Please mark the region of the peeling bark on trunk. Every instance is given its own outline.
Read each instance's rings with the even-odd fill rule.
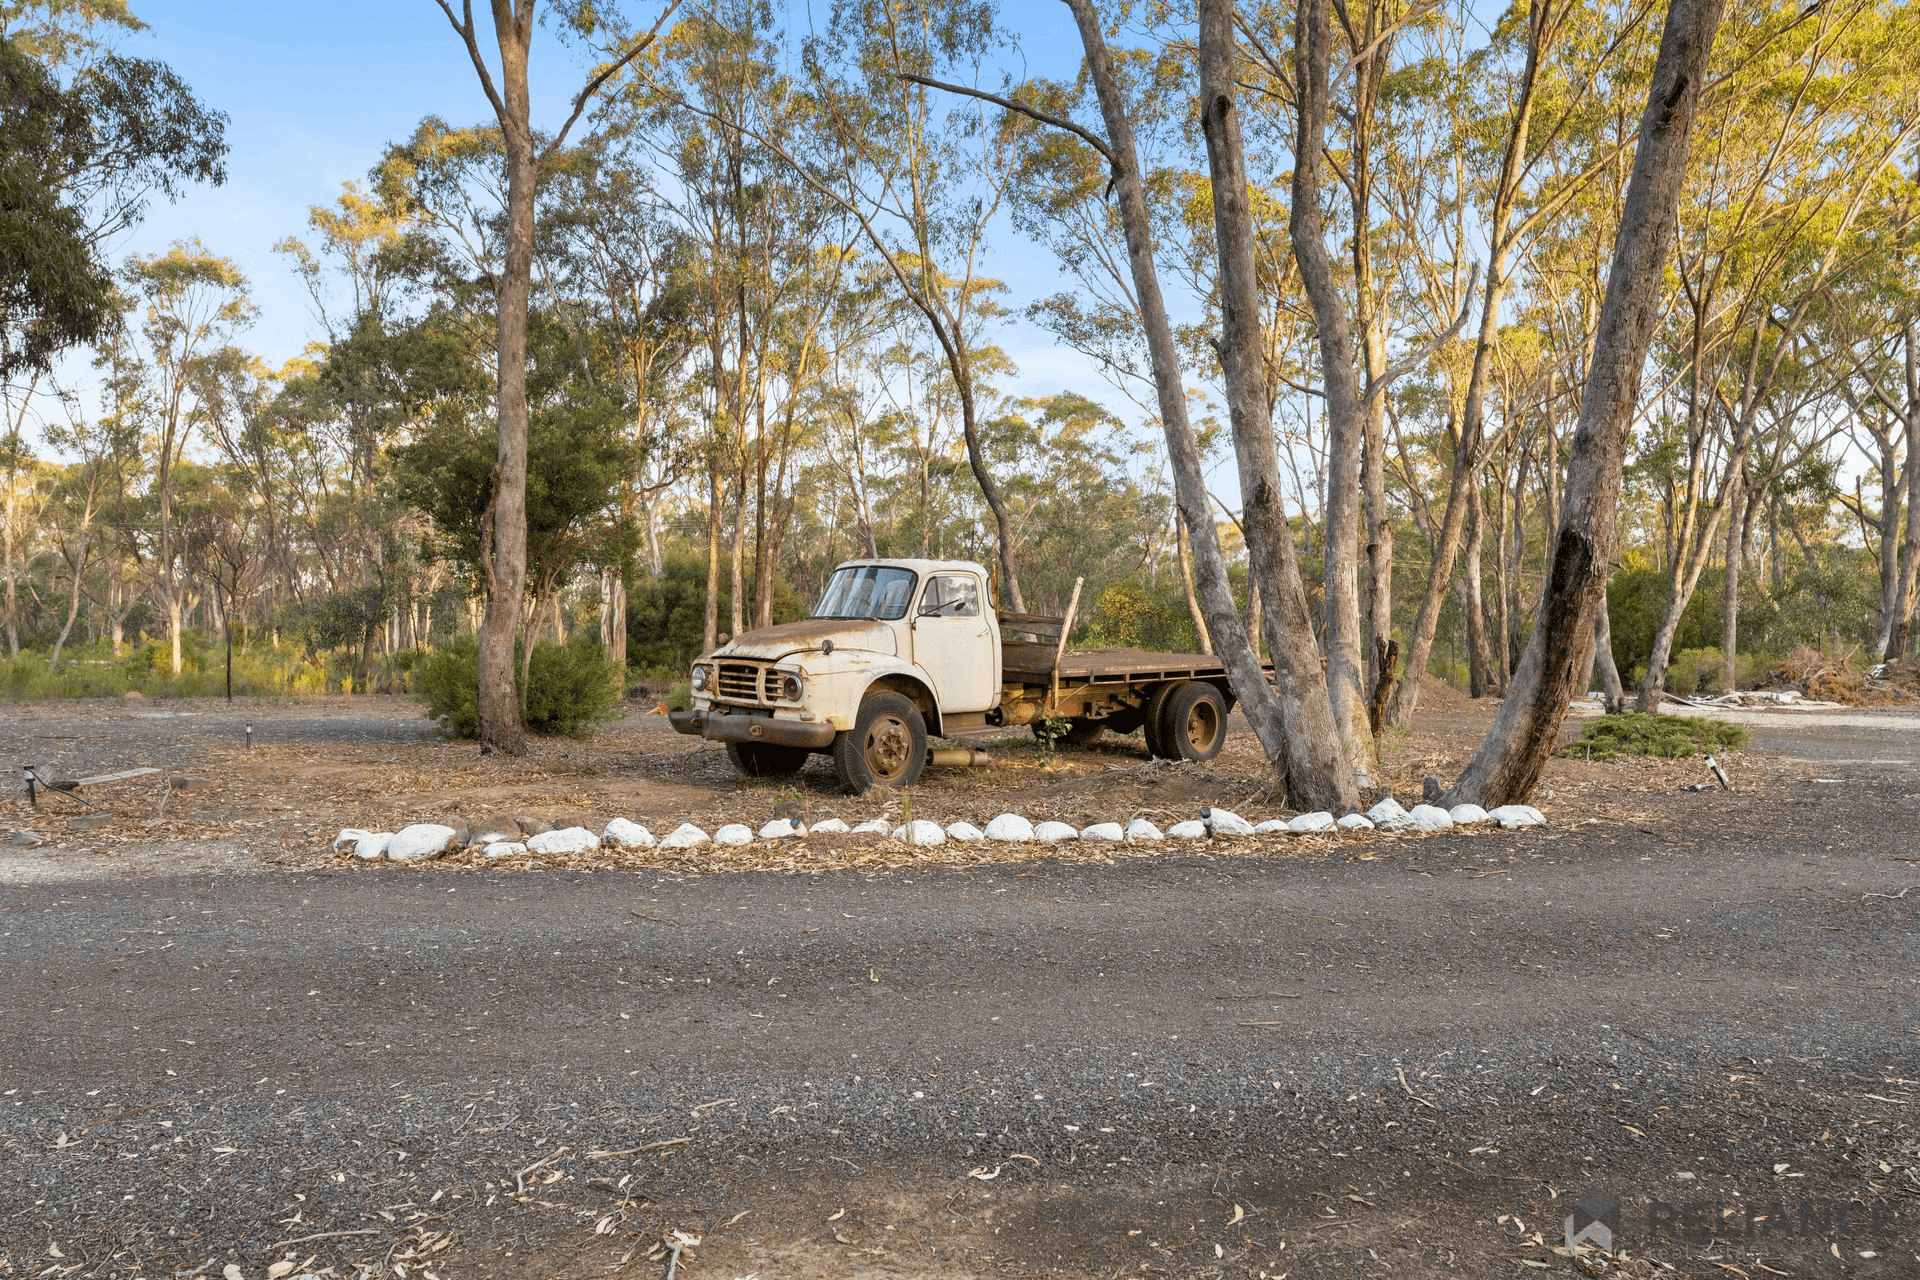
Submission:
[[[1331,736],[1314,743],[1310,724],[1291,722],[1287,713],[1306,692],[1317,695],[1330,729],[1331,714],[1316,663],[1307,689],[1294,677],[1275,690],[1268,682],[1239,622],[1211,512],[1197,447],[1189,421],[1181,368],[1152,253],[1152,237],[1132,125],[1104,39],[1101,22],[1091,0],[1066,0],[1075,18],[1107,129],[1115,195],[1119,205],[1140,319],[1150,357],[1177,502],[1190,532],[1197,594],[1240,705],[1287,788],[1290,802],[1303,808],[1348,809],[1358,800],[1347,769],[1335,768],[1329,777],[1316,763],[1333,752]]]
[[[1344,486],[1342,510],[1328,512],[1328,544],[1345,548],[1328,556],[1329,569],[1338,571],[1328,593],[1343,592],[1347,605],[1329,611],[1340,655],[1322,672],[1311,611],[1283,506],[1268,387],[1250,203],[1235,73],[1236,49],[1233,0],[1201,0],[1199,12],[1199,69],[1202,122],[1209,160],[1222,327],[1219,349],[1242,491],[1244,526],[1254,578],[1260,588],[1277,684],[1288,727],[1289,785],[1301,797],[1293,802],[1341,812],[1358,808],[1361,784],[1371,785],[1373,741],[1367,726],[1357,619],[1357,480],[1361,404],[1344,309],[1336,295],[1319,224],[1317,194],[1329,45],[1324,0],[1306,0],[1301,23],[1306,45],[1299,60],[1302,93],[1301,155],[1293,186],[1296,255],[1310,292],[1326,288],[1338,313],[1337,334],[1329,338],[1326,315],[1321,322],[1329,415],[1346,441],[1353,483]],[[1301,223],[1302,200],[1313,212]]]
[[[1902,657],[1909,648],[1916,593],[1920,585],[1920,353],[1916,352],[1915,324],[1910,319],[1905,326],[1906,529],[1900,574],[1893,611],[1893,624],[1882,656],[1889,661]]]
[[[1303,0],[1298,13],[1296,57],[1299,108],[1288,230],[1302,285],[1310,300],[1319,340],[1328,431],[1324,545],[1326,684],[1342,750],[1363,785],[1370,786],[1375,764],[1360,626],[1358,577],[1361,459],[1367,428],[1352,328],[1326,246],[1319,187],[1326,124],[1331,37],[1325,0]],[[1239,150],[1239,123],[1231,114],[1234,94],[1232,4],[1223,2],[1225,28],[1214,36],[1217,66],[1209,89],[1208,4],[1201,7],[1201,65],[1203,112],[1213,176],[1216,234],[1221,243],[1219,279],[1224,311],[1232,273],[1242,268],[1229,257],[1228,238],[1245,235],[1248,276],[1252,277],[1251,220],[1244,198],[1245,168]],[[1245,430],[1262,432],[1272,453],[1270,419],[1265,413],[1247,418]],[[1224,182],[1238,184],[1239,208],[1223,204],[1218,194]],[[1241,410],[1232,404],[1232,372],[1227,374],[1237,442],[1242,434]],[[1248,297],[1257,297],[1256,284],[1250,277],[1243,286]],[[1233,345],[1232,319],[1227,320],[1226,344]],[[1249,506],[1249,545],[1252,549],[1254,520]],[[1265,366],[1257,371],[1264,396]],[[1243,462],[1243,497],[1248,476]]]
[[[1502,804],[1525,801],[1555,747],[1573,690],[1574,664],[1604,590],[1616,538],[1617,500],[1626,447],[1648,348],[1658,318],[1661,286],[1675,228],[1692,127],[1724,0],[1674,0],[1668,10],[1640,130],[1577,427],[1571,442],[1562,516],[1550,550],[1539,616],[1507,697],[1472,761],[1444,798],[1444,803]]]

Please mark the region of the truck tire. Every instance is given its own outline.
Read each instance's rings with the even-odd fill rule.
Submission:
[[[1175,686],[1161,709],[1161,745],[1170,758],[1202,762],[1215,758],[1221,752],[1226,734],[1227,710],[1225,700],[1216,686],[1202,681],[1188,681]]]
[[[1169,699],[1178,691],[1185,686],[1185,682],[1173,682],[1158,687],[1149,697],[1143,709],[1142,725],[1149,757],[1153,759],[1180,758],[1166,742],[1162,730],[1164,719],[1164,709]]]
[[[927,736],[924,718],[911,701],[899,693],[884,690],[870,692],[862,702],[853,730],[840,732],[833,741],[831,753],[839,781],[847,791],[857,794],[873,787],[896,789],[911,785],[921,773],[927,758]]]
[[[776,744],[730,742],[725,745],[729,759],[742,777],[759,778],[788,776],[798,772],[804,765],[810,753],[807,749]]]

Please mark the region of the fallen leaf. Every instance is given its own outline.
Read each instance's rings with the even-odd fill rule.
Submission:
[[[1243,1221],[1246,1215],[1242,1206],[1237,1203],[1234,1206],[1233,1216],[1229,1221],[1228,1226],[1233,1226]]]
[[[266,1275],[268,1280],[279,1280],[293,1271],[297,1265],[293,1258],[288,1257],[269,1265]]]
[[[831,1222],[838,1221],[846,1216],[847,1210],[843,1207],[827,1217],[826,1221]]]

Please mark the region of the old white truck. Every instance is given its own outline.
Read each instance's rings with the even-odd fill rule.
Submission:
[[[911,785],[932,758],[927,739],[972,737],[1021,726],[1066,722],[1068,741],[1088,742],[1107,729],[1126,734],[1142,727],[1150,755],[1204,761],[1220,753],[1234,696],[1221,663],[1214,657],[1124,649],[1070,650],[1064,644],[1072,619],[994,611],[988,573],[979,563],[915,559],[853,560],[836,568],[810,618],[734,636],[698,659],[692,670],[692,708],[669,714],[676,731],[724,743],[738,772],[756,778],[799,771],[811,753],[829,753],[841,782],[851,791]]]

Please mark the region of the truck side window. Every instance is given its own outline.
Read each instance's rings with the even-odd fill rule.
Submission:
[[[973,578],[963,575],[933,575],[929,580],[920,611],[921,616],[956,617],[980,617],[978,586]]]

